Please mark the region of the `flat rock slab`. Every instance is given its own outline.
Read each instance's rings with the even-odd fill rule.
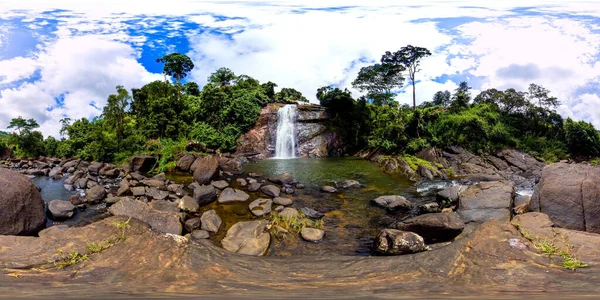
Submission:
[[[218,199],[219,204],[220,203],[239,202],[243,202],[248,200],[249,199],[249,195],[241,190],[229,188],[226,188],[226,189],[222,191]]]
[[[155,230],[165,233],[169,233],[179,235],[182,233],[182,224],[180,220],[180,216],[176,213],[163,212],[152,208],[141,201],[129,199],[124,199],[110,207],[109,212],[116,216],[124,216],[138,219],[150,225]]]
[[[214,181],[210,184],[216,188],[221,190],[226,188],[229,187],[229,183],[227,181],[223,180],[218,180],[220,181]]]
[[[260,188],[261,192],[268,196],[273,197],[279,197],[281,191],[279,187],[272,185],[265,185],[267,186],[263,186]]]
[[[260,256],[265,254],[270,244],[270,234],[264,230],[268,224],[268,221],[264,220],[254,221],[240,222],[233,225],[227,232],[227,234],[221,243],[224,249],[231,252],[248,255]]]
[[[459,197],[459,201],[458,212],[465,223],[474,222],[481,223],[491,219],[506,221],[510,220],[510,210],[513,203],[513,199],[514,187],[512,183],[499,181],[492,181],[490,182],[482,182],[471,186],[461,193]]]
[[[288,206],[292,204],[293,204],[293,200],[288,198],[278,197],[277,197],[273,199],[273,203],[279,205]]]
[[[260,217],[264,216],[270,213],[272,209],[273,200],[264,198],[260,198],[255,200],[249,204],[249,208],[253,215]]]

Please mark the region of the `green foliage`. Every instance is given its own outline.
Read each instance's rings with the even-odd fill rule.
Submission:
[[[308,102],[308,99],[305,98],[302,94],[302,93],[292,88],[282,88],[281,91],[277,92],[274,96],[274,98],[275,102],[282,103],[293,103],[298,101],[301,102]]]
[[[413,89],[413,109],[416,109],[415,82],[416,73],[420,71],[420,63],[422,59],[431,55],[431,53],[428,49],[421,47],[417,47],[410,45],[408,45],[393,53],[388,51],[382,56],[381,61],[382,64],[389,64],[394,65],[401,66],[408,70],[409,77],[412,83]]]
[[[182,140],[161,139],[159,142],[158,147],[154,148],[152,153],[149,153],[159,157],[158,164],[158,173],[174,170],[176,165],[176,158],[178,154],[184,152],[187,144],[187,140]]]
[[[568,118],[564,124],[564,127],[567,146],[572,153],[587,156],[594,156],[592,157],[600,156],[600,133],[595,129],[593,125],[584,121],[576,122]]]
[[[12,119],[7,128],[16,130],[17,132],[12,133],[8,138],[3,138],[3,142],[6,146],[11,145],[16,146],[16,155],[23,157],[37,157],[45,153],[45,146],[43,136],[40,131],[35,131],[32,129],[38,128],[39,124],[33,119],[26,119],[20,117]]]
[[[399,88],[403,85],[405,78],[401,75],[405,68],[403,65],[391,63],[386,63],[384,64],[376,64],[361,68],[357,78],[352,83],[353,87],[363,92],[367,91],[367,96],[374,104],[381,105],[387,104],[394,100],[392,90],[395,88]]]

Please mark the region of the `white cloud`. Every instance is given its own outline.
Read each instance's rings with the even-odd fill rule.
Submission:
[[[12,59],[0,61],[0,86],[14,82],[19,80],[28,78],[38,69],[39,65],[35,59],[21,57],[17,57]]]
[[[0,103],[4,109],[0,116],[0,127],[4,128],[9,123],[10,119],[19,116],[38,119],[44,134],[57,136],[59,128],[59,119],[67,115],[73,119],[88,118],[101,114],[101,111],[89,105],[94,101],[99,108],[104,105],[109,94],[114,93],[116,85],[123,85],[127,88],[138,87],[152,80],[162,79],[162,75],[150,73],[136,61],[136,53],[131,46],[97,36],[63,37],[50,47],[36,59],[36,63],[41,67],[40,78],[37,82],[24,84],[19,87],[0,91],[1,95]],[[54,99],[64,94],[64,102],[62,107],[57,107]],[[52,111],[47,110],[54,107]]]

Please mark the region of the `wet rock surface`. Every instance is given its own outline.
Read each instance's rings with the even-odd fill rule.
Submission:
[[[432,243],[443,242],[451,240],[457,236],[463,231],[465,224],[456,212],[449,212],[447,213],[430,213],[411,218],[401,222],[396,223],[394,227],[400,230],[413,232],[424,238],[426,243]]]
[[[375,239],[374,246],[375,250],[380,253],[390,255],[394,255],[415,253],[427,250],[423,238],[415,233],[393,229],[382,229]]]
[[[510,220],[511,209],[513,204],[514,191],[514,187],[512,183],[508,182],[493,181],[491,182],[482,182],[469,187],[459,195],[459,201],[458,212],[465,223],[474,222],[482,223],[490,219],[495,219],[505,221]]]
[[[386,196],[381,196],[372,200],[372,202],[381,207],[391,210],[407,210],[412,208],[412,203],[402,196],[394,195],[388,195]]]
[[[140,201],[131,199],[124,199],[109,208],[110,213],[116,216],[121,216],[139,219],[140,220],[150,225],[154,229],[160,232],[181,235],[182,231],[182,225],[178,214],[161,211],[154,209]]]
[[[222,241],[222,245],[225,250],[236,253],[248,255],[259,256],[264,255],[268,248],[270,241],[270,234],[264,230],[268,224],[268,222],[264,220],[259,221],[251,221],[235,223],[227,232],[227,234]]]

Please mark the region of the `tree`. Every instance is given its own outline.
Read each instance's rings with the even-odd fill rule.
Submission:
[[[459,84],[459,86],[455,91],[454,95],[452,97],[452,102],[450,106],[451,109],[455,111],[467,106],[471,99],[471,94],[470,92],[471,88],[472,87],[468,86],[468,83],[464,81]]]
[[[117,139],[117,145],[120,145],[123,139],[124,123],[127,111],[126,111],[131,99],[131,97],[128,92],[124,87],[120,85],[116,87],[117,93],[116,95],[110,95],[108,98],[107,104],[104,108],[103,113],[105,120],[105,124],[110,127],[115,128],[116,135]]]
[[[19,135],[24,130],[30,131],[31,130],[39,127],[39,125],[36,120],[32,118],[26,120],[20,116],[12,119],[9,124],[8,129],[16,129],[18,132]]]
[[[265,93],[268,98],[272,101],[276,100],[275,99],[275,88],[278,85],[270,81],[269,82],[261,84],[261,86]]]
[[[543,87],[532,82],[529,86],[527,96],[528,100],[533,103],[537,102],[540,107],[547,109],[554,109],[560,105],[560,101],[555,97],[549,96],[550,91]]]
[[[67,117],[60,119],[61,128],[59,132],[59,133],[63,140],[68,133],[68,128],[70,125],[71,119]]]
[[[352,112],[354,104],[354,100],[351,95],[351,92],[345,89],[343,91],[338,88],[333,88],[329,86],[325,86],[318,89],[316,96],[322,106],[329,108],[331,112],[336,113],[334,114]]]
[[[432,55],[428,49],[420,47],[415,47],[411,45],[408,45],[393,53],[388,51],[382,56],[381,61],[384,64],[391,64],[404,66],[408,71],[409,75],[413,88],[413,109],[416,109],[416,100],[415,81],[415,77],[416,73],[420,71],[419,65],[422,58]]]
[[[226,68],[223,67],[218,69],[213,73],[209,76],[209,81],[221,87],[225,86],[229,86],[238,78],[230,69]]]
[[[447,107],[450,105],[451,101],[451,93],[447,90],[443,92],[441,91],[436,92],[433,97],[432,101],[433,105]]]
[[[195,82],[186,82],[188,83],[184,84],[184,90],[187,95],[192,96],[199,96],[200,94],[200,90],[198,84]]]
[[[367,91],[367,96],[374,104],[381,105],[386,104],[392,101],[393,94],[392,91],[395,88],[400,88],[403,84],[405,79],[402,75],[402,72],[405,71],[405,67],[397,64],[375,64],[373,65],[361,68],[356,79],[352,83],[353,87],[363,92]]]
[[[157,59],[156,62],[164,63],[163,72],[166,75],[176,78],[179,86],[181,82],[181,79],[185,78],[194,67],[192,60],[188,56],[178,53],[172,53]]]

